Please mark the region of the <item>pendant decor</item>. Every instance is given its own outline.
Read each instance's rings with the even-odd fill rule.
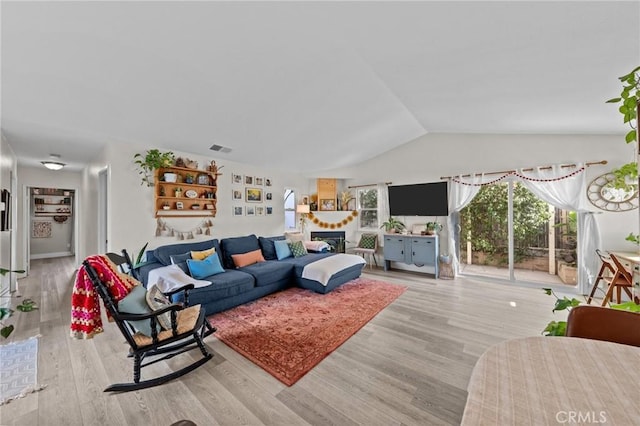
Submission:
[[[312,212],[308,213],[308,218],[313,223],[321,228],[335,229],[340,227],[345,226],[352,221],[358,216],[358,212],[355,210],[353,210],[350,215],[341,221],[332,223],[322,221],[315,216]]]
[[[211,235],[211,229],[213,226],[213,222],[209,219],[202,220],[201,223],[192,229],[187,231],[179,230],[167,224],[167,222],[161,218],[158,218],[155,236],[159,237],[163,236],[174,237],[178,240],[183,240],[194,239],[196,235]]]

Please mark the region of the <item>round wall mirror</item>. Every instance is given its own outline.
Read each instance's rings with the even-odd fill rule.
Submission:
[[[616,188],[613,183],[614,181],[614,175],[610,173],[599,176],[590,183],[587,189],[587,195],[591,203],[595,206],[606,211],[626,211],[638,208],[638,183],[633,183],[624,188]]]

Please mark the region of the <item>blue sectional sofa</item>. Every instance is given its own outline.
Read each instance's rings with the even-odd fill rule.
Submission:
[[[321,293],[328,293],[336,287],[360,276],[365,263],[356,261],[352,265],[336,271],[325,286],[320,282],[301,277],[305,266],[336,254],[330,253],[311,253],[298,257],[290,257],[278,260],[274,241],[285,240],[285,236],[267,237],[258,237],[254,234],[246,236],[179,244],[165,245],[148,252],[146,262],[136,269],[136,275],[147,287],[149,274],[152,270],[172,264],[172,257],[179,258],[192,251],[202,251],[214,248],[225,271],[201,279],[212,284],[189,291],[189,305],[201,304],[208,315],[240,305],[295,285]],[[233,255],[251,252],[259,249],[265,261],[238,268],[234,265]],[[189,272],[185,261],[176,263],[185,273]]]

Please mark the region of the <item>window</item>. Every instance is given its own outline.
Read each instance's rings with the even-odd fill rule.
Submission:
[[[359,227],[362,229],[378,229],[378,192],[376,187],[364,187],[357,190],[357,195],[359,215]]]

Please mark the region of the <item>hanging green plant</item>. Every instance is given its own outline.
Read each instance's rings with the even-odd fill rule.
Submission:
[[[631,130],[626,133],[625,138],[626,143],[631,143],[637,141],[638,137],[637,129],[638,117],[638,113],[640,102],[640,65],[629,73],[618,78],[622,83],[622,89],[620,97],[609,99],[606,103],[620,104],[618,110],[623,116],[623,123],[628,124]],[[638,167],[635,161],[626,164],[612,171],[615,176],[615,180],[611,183],[615,188],[629,190],[631,185],[637,185],[638,173]]]
[[[145,184],[152,187],[153,183],[152,179],[155,170],[162,168],[169,167],[173,165],[175,161],[175,157],[174,153],[170,151],[166,152],[162,152],[157,149],[149,149],[144,155],[137,152],[134,156],[134,161],[142,178],[141,184]]]

